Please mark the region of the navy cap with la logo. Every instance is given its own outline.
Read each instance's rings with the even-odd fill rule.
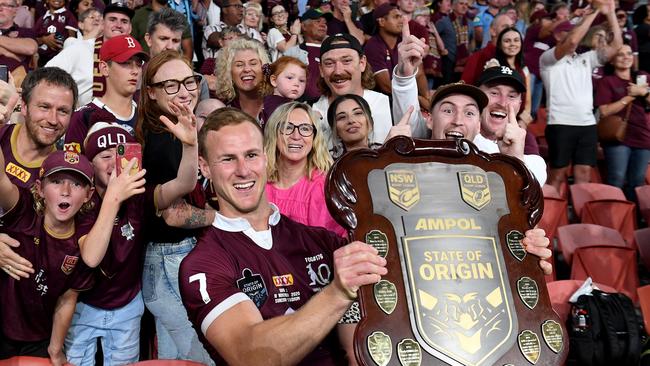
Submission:
[[[485,69],[480,75],[476,84],[477,86],[486,85],[497,85],[501,84],[513,86],[519,93],[526,92],[526,86],[522,75],[517,71],[507,66],[493,66]]]

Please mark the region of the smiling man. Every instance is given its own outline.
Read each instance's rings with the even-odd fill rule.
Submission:
[[[106,79],[106,92],[101,98],[95,98],[89,103],[75,112],[70,123],[70,128],[65,137],[66,145],[73,145],[78,152],[82,150],[83,142],[90,128],[97,122],[115,122],[119,124],[133,135],[137,114],[137,105],[133,100],[133,96],[137,89],[141,75],[143,63],[148,60],[148,55],[142,51],[140,44],[132,36],[120,35],[107,40],[103,45],[99,53],[100,61],[99,67],[101,73]]]
[[[103,37],[94,39],[93,38],[75,43],[69,47],[64,48],[53,58],[45,66],[56,66],[61,68],[71,74],[73,78],[77,83],[79,90],[79,106],[89,103],[93,97],[102,97],[106,91],[106,81],[99,68],[99,52],[103,43],[113,37],[120,35],[127,35],[131,33],[131,22],[134,12],[124,4],[119,2],[108,5],[104,10],[103,31]]]

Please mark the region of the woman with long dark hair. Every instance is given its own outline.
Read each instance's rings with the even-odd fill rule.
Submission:
[[[530,82],[531,78],[530,72],[523,62],[523,37],[517,28],[513,27],[509,27],[502,30],[499,34],[497,40],[495,57],[501,66],[507,66],[512,69],[517,71],[524,77],[527,91],[530,90],[531,84]],[[525,114],[530,117],[531,109],[531,93],[527,92],[522,95],[523,104],[520,110],[520,114]]]

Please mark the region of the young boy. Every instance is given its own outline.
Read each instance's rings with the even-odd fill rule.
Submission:
[[[78,25],[75,17],[72,12],[65,8],[65,0],[47,0],[46,3],[48,9],[46,13],[41,17],[37,21],[34,28],[36,32],[36,39],[39,46],[38,52],[39,56],[38,64],[41,68],[62,49],[64,40],[70,37],[75,37]]]

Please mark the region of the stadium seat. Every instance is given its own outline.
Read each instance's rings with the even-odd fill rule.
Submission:
[[[572,257],[575,250],[580,247],[599,245],[618,246],[627,247],[628,245],[617,230],[594,224],[572,224],[558,227],[557,232],[558,240],[565,262],[570,265],[572,262]]]
[[[594,282],[605,284],[628,296],[636,303],[638,302],[636,290],[639,285],[637,259],[636,250],[624,247],[599,245],[577,248],[573,256],[571,268],[571,279],[578,280],[584,280],[590,276]]]
[[[547,289],[548,289],[552,307],[559,316],[561,320],[565,322],[568,318],[570,311],[570,305],[568,302],[572,294],[581,286],[584,281],[582,280],[561,280],[547,283]],[[615,289],[606,285],[594,283],[594,286],[605,292],[615,292]]]
[[[650,185],[640,186],[635,188],[639,209],[641,215],[650,226]]]
[[[640,258],[646,269],[646,270],[650,271],[650,228],[645,228],[641,229],[637,229],[634,233]]]
[[[544,211],[541,219],[538,225],[540,228],[544,229],[549,240],[553,243],[557,235],[557,228],[568,224],[568,219],[567,210],[568,204],[566,200],[560,197],[559,193],[551,186],[545,185],[543,189],[544,195]],[[559,246],[556,250],[560,250]]]
[[[50,359],[46,358],[27,356],[16,356],[11,358],[3,360],[0,360],[0,366],[51,366]]]
[[[636,227],[636,206],[633,202],[616,200],[604,199],[606,200],[597,200],[586,202],[582,210],[581,222],[587,224],[595,224],[611,228],[619,232],[623,238],[631,248],[636,248],[634,236],[634,231]]]
[[[637,288],[637,294],[639,298],[639,302],[646,332],[646,333],[650,334],[650,285],[648,285]]]
[[[574,184],[569,187],[571,196],[571,202],[578,217],[582,217],[582,210],[585,203],[590,201],[599,200],[607,200],[605,199],[625,201],[626,198],[623,192],[620,188],[604,184],[596,183],[581,183],[579,184]]]

